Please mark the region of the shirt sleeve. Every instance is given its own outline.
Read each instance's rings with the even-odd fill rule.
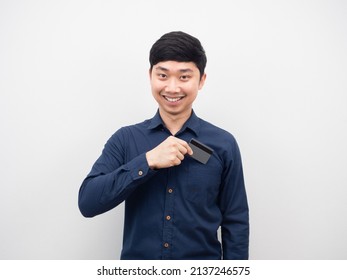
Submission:
[[[128,160],[126,150],[126,141],[124,132],[120,129],[109,139],[104,148],[101,155],[94,164],[91,171],[84,180],[79,191],[78,202],[79,208],[83,216],[88,217],[92,217],[108,211],[121,203],[139,186],[149,179],[156,172],[149,168],[146,158],[145,153],[140,154],[134,158]]]
[[[224,172],[223,170],[223,180],[220,197],[220,207],[223,217],[222,226],[221,224],[222,237],[223,259],[234,259],[243,260],[248,259],[249,243],[249,212],[244,180],[240,151],[235,139],[233,139],[230,149],[227,153]]]

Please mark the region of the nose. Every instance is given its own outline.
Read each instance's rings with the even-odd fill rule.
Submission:
[[[179,93],[181,90],[179,86],[179,83],[174,79],[169,79],[165,87],[165,92],[168,93]]]

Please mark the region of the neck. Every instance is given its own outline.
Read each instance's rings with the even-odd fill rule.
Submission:
[[[168,114],[159,109],[159,112],[162,119],[166,127],[171,133],[173,135],[174,135],[183,127],[184,123],[188,120],[192,113],[192,110],[188,111],[186,114],[182,114],[176,115]]]

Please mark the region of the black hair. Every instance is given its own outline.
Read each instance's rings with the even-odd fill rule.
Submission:
[[[154,43],[150,51],[149,59],[150,63],[150,69],[159,62],[173,60],[171,61],[184,62],[192,62],[196,65],[200,72],[200,78],[203,74],[206,66],[207,60],[205,52],[199,40],[196,38],[186,33],[179,31],[169,32],[165,34]]]

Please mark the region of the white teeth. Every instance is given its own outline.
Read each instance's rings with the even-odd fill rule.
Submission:
[[[165,99],[170,102],[176,102],[183,98],[184,97],[170,98],[166,96],[164,96]]]

